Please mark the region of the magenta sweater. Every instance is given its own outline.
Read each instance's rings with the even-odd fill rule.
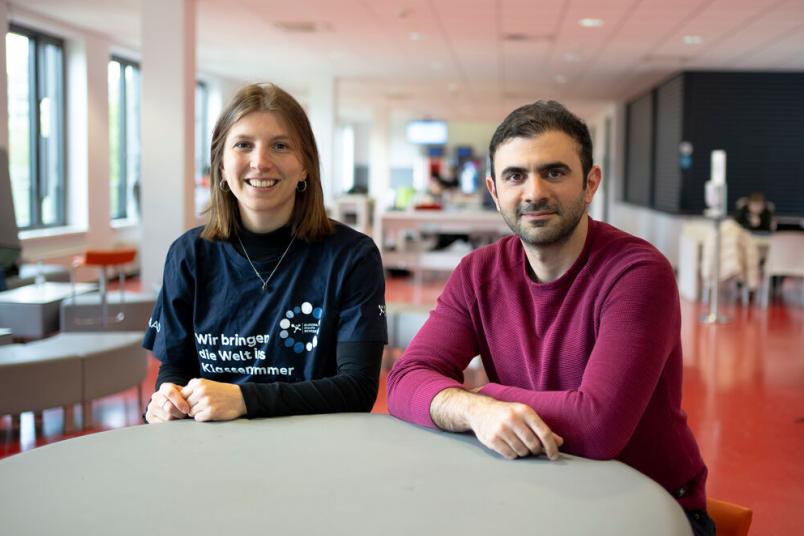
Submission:
[[[535,283],[527,276],[525,251],[517,236],[510,236],[466,256],[452,275],[425,325],[393,368],[388,379],[388,401],[391,414],[417,424],[434,427],[428,410],[434,396],[447,387],[461,387],[462,372],[473,356],[480,354],[490,381],[480,392],[498,400],[523,403],[532,407],[552,429],[565,439],[562,451],[594,459],[618,459],[652,478],[676,497],[685,509],[705,508],[705,483],[707,471],[681,406],[682,360],[679,297],[671,265],[651,244],[590,218],[589,231],[582,253],[569,270],[557,280],[544,284]]]

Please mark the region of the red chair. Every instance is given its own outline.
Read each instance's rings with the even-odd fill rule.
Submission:
[[[123,310],[125,292],[125,272],[121,268],[125,265],[133,262],[138,251],[134,248],[110,250],[88,250],[84,255],[74,258],[72,266],[71,279],[74,283],[76,270],[81,267],[97,267],[100,271],[99,284],[100,306],[100,319],[80,319],[81,324],[100,324],[103,328],[109,324],[107,290],[108,275],[107,271],[109,267],[118,267],[118,275],[120,290],[120,311],[111,320],[115,322],[122,322],[125,317]],[[73,292],[73,302],[75,297],[75,292]]]
[[[717,536],[747,536],[752,520],[752,509],[732,503],[715,499],[707,498],[707,510],[709,515],[715,523]]]

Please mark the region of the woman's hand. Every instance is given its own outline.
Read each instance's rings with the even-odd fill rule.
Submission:
[[[159,390],[153,393],[147,408],[145,418],[148,423],[157,423],[186,418],[190,410],[190,405],[182,394],[181,387],[169,382],[161,383]]]
[[[181,391],[181,395],[185,398],[189,406],[188,415],[198,421],[223,421],[236,419],[246,414],[246,408],[240,387],[235,384],[225,383],[196,378],[191,380]]]

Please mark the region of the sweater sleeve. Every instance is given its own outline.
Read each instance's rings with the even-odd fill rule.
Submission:
[[[388,405],[390,413],[399,418],[419,425],[436,428],[430,414],[430,406],[433,399],[440,391],[452,387],[463,387],[463,371],[474,356],[479,354],[479,343],[468,311],[472,302],[466,297],[471,294],[466,291],[464,281],[465,264],[461,263],[451,276],[438,300],[435,308],[403,354],[393,367],[388,376]],[[431,341],[441,341],[432,345]]]
[[[566,451],[596,459],[609,459],[617,457],[632,436],[656,389],[669,355],[673,352],[680,339],[680,308],[675,280],[670,265],[656,262],[643,262],[630,267],[613,286],[603,302],[598,335],[584,371],[580,386],[575,390],[559,391],[537,391],[489,383],[480,392],[501,401],[525,403],[533,408],[551,428],[564,438]]]
[[[240,385],[246,406],[248,418],[343,412],[367,412],[371,410],[376,399],[378,389],[380,364],[384,344],[380,342],[339,342],[336,349],[337,370],[335,376],[293,383],[284,382],[264,383],[248,382]]]

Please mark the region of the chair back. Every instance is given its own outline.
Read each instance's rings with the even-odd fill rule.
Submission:
[[[731,219],[725,219],[720,225],[719,283],[735,278],[752,290],[758,288],[760,281],[759,267],[760,263],[758,247],[751,234]],[[701,267],[701,275],[705,282],[710,283],[714,269],[715,253],[715,232],[712,228],[706,235],[703,245],[703,253]]]
[[[765,271],[768,276],[779,275],[783,275],[804,277],[804,232],[796,231],[780,231],[772,234],[769,241],[767,257],[765,267]]]
[[[747,536],[752,520],[753,513],[751,509],[740,505],[712,498],[707,498],[707,510],[709,515],[715,523],[717,536]]]
[[[387,313],[387,318],[389,334],[388,346],[391,348],[398,348],[404,350],[421,328],[428,318],[431,307],[427,306],[422,306],[401,304],[392,302],[388,304]]]

